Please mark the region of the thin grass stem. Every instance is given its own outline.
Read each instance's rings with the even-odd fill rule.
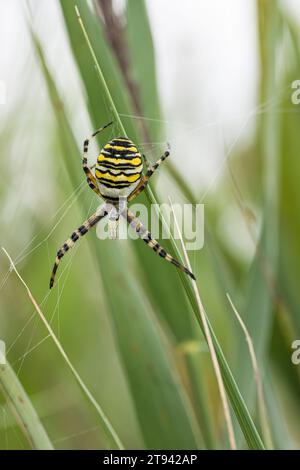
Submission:
[[[78,21],[89,49],[94,62],[95,67],[108,100],[110,109],[113,115],[115,120],[119,127],[121,132],[125,136],[127,135],[124,127],[117,110],[109,90],[105,79],[96,57],[95,53],[84,25],[77,5],[75,5],[75,9]]]
[[[96,410],[100,418],[102,429],[105,434],[108,444],[111,449],[123,449],[123,445],[112,425],[108,419],[97,401],[87,387],[67,355],[62,346],[48,322],[34,297],[29,288],[17,270],[11,257],[3,246],[2,249],[4,253],[5,253],[10,262],[11,269],[15,272],[17,276],[25,288],[30,299],[41,319],[53,340],[60,353],[67,364],[70,370],[90,402]]]
[[[226,293],[227,298],[236,317],[245,335],[249,350],[250,357],[254,375],[256,385],[258,402],[259,414],[262,432],[268,449],[274,449],[273,443],[272,436],[269,424],[267,409],[265,400],[261,376],[256,355],[252,338],[249,333],[246,326],[238,312],[229,294],[230,293]]]
[[[220,368],[215,349],[206,317],[207,316],[201,299],[199,290],[196,281],[192,280],[193,289],[197,303],[200,317],[202,323],[205,336],[208,346],[212,362],[216,377],[222,404],[228,435],[231,450],[236,450],[236,442],[233,427],[229,406]],[[172,211],[176,228],[178,233],[186,263],[189,270],[192,271],[192,268],[190,262],[176,216],[172,202],[169,196],[170,204]]]
[[[6,364],[0,365],[0,389],[3,393],[14,415],[31,447],[31,448],[39,450],[53,450],[52,444],[27,394],[13,369],[10,364],[6,361]]]
[[[216,354],[219,360],[222,371],[223,377],[231,403],[239,422],[248,444],[250,448],[257,449],[264,449],[264,445],[254,424],[247,407],[241,395],[228,364],[211,325],[207,317],[207,323],[209,327]],[[76,7],[76,11],[77,17],[85,38],[99,76],[108,101],[111,105],[111,109],[119,126],[121,131],[126,135],[125,130],[107,85],[91,43],[79,12],[78,7]],[[180,277],[183,287],[186,292],[200,327],[203,329],[202,323],[199,317],[199,310],[197,300],[194,292],[184,274],[179,272]],[[152,203],[164,227],[167,227],[166,221],[160,209],[154,193],[149,184],[146,189],[146,194],[150,202]],[[174,239],[171,234],[170,240],[175,251],[179,257],[181,256]]]

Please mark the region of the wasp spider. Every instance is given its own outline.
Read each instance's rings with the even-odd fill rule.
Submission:
[[[99,196],[104,199],[105,203],[76,230],[75,230],[58,251],[56,257],[50,281],[50,290],[53,286],[55,277],[60,261],[67,251],[73,247],[77,240],[83,236],[103,218],[108,215],[109,219],[117,222],[120,216],[124,217],[128,223],[137,233],[141,239],[161,257],[171,263],[194,279],[194,275],[163,249],[133,213],[128,210],[126,205],[121,204],[120,201],[130,202],[145,189],[151,176],[160,165],[169,155],[168,149],[155,164],[151,165],[147,164],[147,170],[144,176],[142,175],[143,165],[142,157],[145,158],[138,150],[136,146],[131,140],[126,137],[119,137],[113,139],[103,147],[97,160],[95,171],[95,176],[92,172],[87,163],[87,156],[90,139],[94,137],[108,126],[112,124],[112,122],[97,130],[92,134],[91,138],[84,140],[82,165],[87,178],[87,182],[91,189]]]

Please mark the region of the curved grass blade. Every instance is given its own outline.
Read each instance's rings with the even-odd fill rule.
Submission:
[[[95,56],[100,64],[107,83],[117,111],[121,111],[130,114],[131,110],[125,89],[120,76],[109,53],[110,49],[104,44],[102,25],[98,20],[95,24],[95,17],[85,1],[61,0],[61,6],[73,53],[84,84],[88,101],[88,106],[95,128],[99,127],[99,123],[107,122],[108,118],[118,119],[119,117],[108,116],[106,108],[99,106],[99,98],[102,88],[99,76],[94,69],[98,68],[94,63],[85,44],[84,37],[75,14],[74,5],[77,3],[82,20]],[[133,247],[140,260],[140,265],[144,267],[139,273],[140,280],[158,314],[168,326],[179,343],[195,337],[195,331],[197,327],[193,314],[179,279],[175,272],[167,266],[145,249],[144,244],[134,242]],[[126,133],[133,139],[138,139],[135,125],[133,128],[130,118],[126,122],[126,130],[123,125],[119,130]],[[150,203],[146,196],[141,193],[140,202],[145,205],[150,213]],[[169,240],[166,240],[167,248],[171,250]],[[157,271],[157,276],[152,275],[153,271]],[[111,102],[106,98],[105,103]],[[182,315],[183,310],[187,315]],[[168,283],[164,282],[167,277]]]
[[[20,425],[20,426],[30,445],[33,449],[44,450],[52,450],[53,448],[52,444],[29,398],[20,381],[8,362],[4,365],[0,365],[0,389],[3,393],[12,409],[15,416]]]
[[[248,346],[249,354],[253,370],[254,379],[255,379],[259,414],[261,427],[264,438],[268,449],[274,449],[271,430],[269,424],[269,419],[263,387],[261,376],[255,351],[253,341],[248,331],[246,326],[236,308],[229,294],[226,293],[227,298],[245,336],[246,341]]]
[[[206,318],[207,317],[200,295],[197,285],[196,280],[193,280],[192,284],[196,300],[205,337],[210,353],[218,386],[225,418],[229,440],[230,446],[232,450],[236,450],[236,443],[230,411],[226,393],[221,373],[214,346]],[[183,252],[185,260],[187,266],[190,271],[192,270],[190,262],[179,227],[171,200],[169,198],[174,218],[176,229],[179,234]]]
[[[154,121],[149,120],[141,121],[148,132],[143,132],[143,135],[150,134],[151,139],[157,142],[161,142],[162,130],[162,123],[154,120],[161,120],[161,116],[158,91],[156,75],[156,68],[154,48],[147,10],[144,0],[137,2],[134,0],[128,0],[126,7],[126,30],[128,41],[128,52],[130,56],[131,72],[138,84],[138,88],[141,102],[140,107],[143,111],[144,116],[150,116]],[[190,186],[182,176],[171,160],[166,167],[166,172],[168,172],[176,186],[190,203],[196,203],[196,199]],[[143,40],[139,40],[142,36]]]
[[[238,419],[243,432],[250,448],[264,449],[264,446],[257,430],[255,426],[245,403],[241,395],[225,358],[222,349],[207,318],[213,342],[220,365],[225,385],[231,401],[232,406]],[[196,313],[196,318],[202,329],[203,326],[199,320],[198,314],[199,312],[197,303],[189,281],[184,275],[179,272],[181,278],[185,287],[195,313]],[[157,201],[149,185],[147,193],[151,202],[157,205]],[[174,250],[177,252],[180,259],[181,257],[173,238],[171,239]],[[97,66],[100,68],[99,62]],[[111,99],[111,95],[107,98]]]
[[[8,258],[12,268],[25,288],[30,299],[45,326],[59,351],[70,370],[83,391],[99,415],[102,428],[108,443],[111,449],[123,449],[123,445],[113,427],[100,406],[83,381],[75,368],[69,359],[50,325],[46,319],[38,304],[32,294],[29,288],[17,270],[10,256],[2,246],[2,249]]]
[[[125,257],[126,246],[122,245],[117,241],[101,240],[101,249],[99,253],[99,242],[92,233],[88,240],[92,249],[93,256],[99,269],[99,284],[104,284],[104,293],[113,323],[116,342],[128,382],[140,425],[147,448],[158,448],[173,449],[180,448],[195,449],[200,447],[200,433],[191,407],[184,390],[169,348],[167,341],[155,320],[154,312],[147,301],[142,287],[137,285],[136,278],[133,273],[133,256]],[[48,90],[49,95],[59,126],[59,135],[69,176],[75,187],[82,180],[80,168],[80,154],[62,106],[58,109],[56,103],[61,101],[53,79],[46,64],[42,49],[37,38],[33,34],[33,39],[40,59]],[[111,243],[115,244],[111,250]]]

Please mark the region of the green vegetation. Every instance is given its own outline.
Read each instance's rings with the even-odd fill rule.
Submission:
[[[57,248],[100,202],[86,184],[81,165],[82,144],[86,134],[77,128],[78,102],[85,110],[88,133],[113,119],[115,124],[97,138],[99,147],[113,135],[126,134],[137,142],[162,142],[165,134],[156,78],[155,55],[145,2],[128,0],[124,13],[126,21],[113,23],[118,32],[117,40],[110,37],[111,26],[105,9],[101,15],[84,0],[62,0],[58,3],[73,74],[77,77],[76,103],[68,102],[61,91],[59,69],[61,57],[49,58],[47,41],[41,37],[35,11],[24,14],[31,46],[30,69],[20,86],[25,91],[3,125],[0,141],[1,154],[11,156],[10,165],[1,160],[3,179],[0,195],[4,209],[2,241],[27,287],[27,291],[15,272],[9,272],[9,259],[1,253],[1,299],[0,338],[6,341],[10,366],[0,366],[0,448],[154,448],[217,449],[230,447],[223,407],[199,312],[199,297],[189,278],[158,258],[139,240],[99,240],[92,231],[64,258],[53,291],[48,291],[49,277]],[[300,137],[299,131],[300,117],[290,99],[292,81],[296,79],[300,63],[299,33],[292,20],[275,2],[257,1],[257,15],[260,68],[259,101],[252,141],[235,148],[205,206],[205,244],[202,250],[189,254],[227,394],[237,448],[299,448],[300,435],[297,423],[299,409],[300,368],[291,362],[291,342],[300,337],[298,273],[300,264],[298,189]],[[159,170],[165,175],[167,191],[161,189],[154,176],[152,185],[138,200],[149,208],[152,202],[168,202],[167,194],[176,194],[176,201],[197,203],[199,192],[178,171],[170,158]],[[225,206],[238,209],[241,222],[245,224],[253,255],[247,263],[224,242],[217,225]],[[35,76],[44,92],[40,105],[44,111],[40,123],[31,82]],[[184,261],[183,247],[172,237],[163,241],[164,248]],[[253,343],[250,355],[244,331],[236,320],[234,311],[241,316]],[[33,187],[40,199],[33,201],[21,195]],[[125,117],[137,115],[151,116],[156,122]],[[158,158],[163,148],[158,144],[150,159]],[[279,48],[288,60],[279,68]],[[79,8],[82,24],[78,22],[75,5]],[[157,213],[160,224],[164,224],[163,214]]]

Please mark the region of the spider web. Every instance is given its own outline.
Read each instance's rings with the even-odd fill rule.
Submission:
[[[84,177],[83,180],[53,214],[49,220],[24,246],[13,258],[15,266],[21,265],[39,249],[46,249],[50,268],[54,260],[50,256],[48,242],[63,222],[66,216],[82,194],[87,185]],[[292,109],[285,109],[278,106],[286,92],[290,93],[290,85],[281,88],[274,97],[257,106],[240,118],[241,122],[239,128],[227,149],[213,177],[200,197],[199,202],[203,203],[216,184],[219,178],[224,171],[233,152],[243,136],[250,121],[259,115],[271,111],[280,113],[293,112],[299,112]],[[24,365],[25,361],[30,360],[30,355],[44,344],[50,338],[49,334],[43,336],[38,341],[34,342],[39,320],[34,309],[32,309],[27,319],[12,341],[7,347],[7,356],[8,361],[21,338],[27,333],[28,337],[25,348],[21,355],[12,361],[12,365],[18,376]],[[59,338],[61,334],[60,315],[60,304],[72,267],[73,262],[80,244],[79,242],[70,252],[64,261],[57,278],[56,301],[49,318],[50,325],[57,319],[57,334]],[[53,439],[53,443],[58,444],[99,430],[99,426],[93,426]],[[181,133],[181,137],[188,138],[208,127],[217,127],[223,124],[220,120],[204,123],[199,126],[191,128]],[[7,449],[9,444],[8,433],[10,428],[8,424],[8,412],[5,406],[0,405],[2,416],[0,430],[4,431],[5,440],[4,445]],[[145,151],[157,151],[168,144],[167,140],[158,142],[138,142],[139,148]],[[174,125],[171,120],[161,120],[150,117],[120,114],[123,119],[143,120],[159,124]],[[46,286],[44,295],[39,303],[41,309],[45,308],[52,293]],[[8,269],[2,277],[0,284],[0,292],[6,287],[12,271]],[[10,427],[21,447],[24,448],[24,444],[15,427]],[[97,198],[92,194],[90,207],[87,213],[87,218],[90,213],[91,209]],[[45,228],[49,229],[46,236],[43,236]],[[193,258],[194,267],[196,262],[196,253]],[[178,123],[178,129],[182,129],[182,123]],[[231,119],[236,120],[236,115]]]

